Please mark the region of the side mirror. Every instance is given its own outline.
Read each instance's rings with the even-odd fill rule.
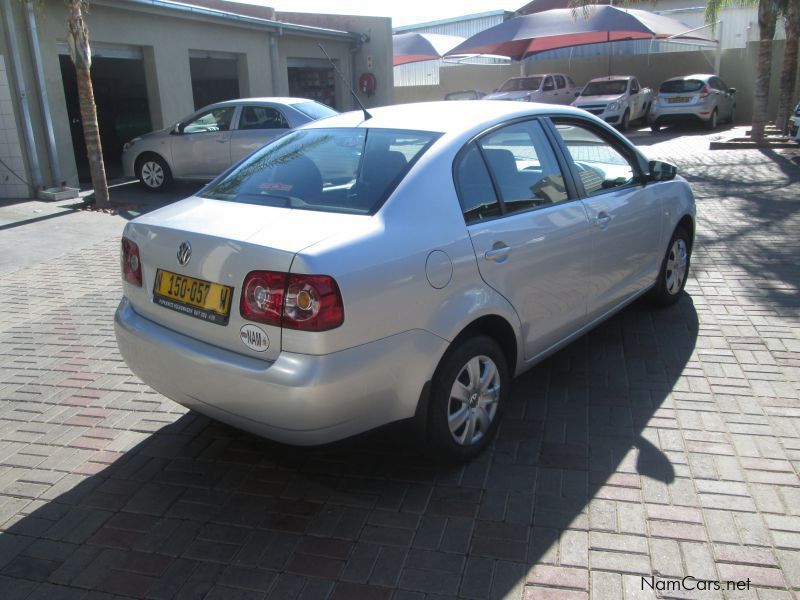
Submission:
[[[639,93],[639,90],[631,90],[630,94],[633,95],[635,95]]]
[[[728,92],[730,95],[734,95],[736,92],[736,88],[730,88],[729,87]]]
[[[662,161],[649,161],[648,165],[649,171],[649,179],[652,181],[668,181],[674,179],[677,173],[677,167],[673,164]]]
[[[176,123],[170,132],[170,134],[177,135],[182,134],[183,123]]]
[[[574,95],[576,97],[578,97],[580,94],[580,92],[575,92]]]

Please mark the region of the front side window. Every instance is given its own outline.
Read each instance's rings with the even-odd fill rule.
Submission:
[[[563,176],[556,159],[555,155],[542,127],[538,121],[527,121],[508,126],[488,134],[479,141],[480,147],[493,176],[504,206],[504,213],[509,213],[565,201],[568,197]]]
[[[545,79],[543,87],[543,91],[551,91],[555,89],[554,82],[553,84],[553,79],[550,75]]]
[[[224,107],[209,110],[187,122],[181,127],[181,132],[185,134],[225,131],[229,130],[234,111],[234,107]]]
[[[632,161],[627,158],[624,148],[602,137],[590,126],[572,122],[556,122],[556,129],[563,141],[574,164],[587,195],[592,196],[634,183],[637,173]]]
[[[252,155],[223,178],[210,185],[200,196],[220,200],[300,209],[357,214],[370,214],[377,210],[415,162],[440,135],[431,132],[355,128],[300,129],[277,139]]]
[[[638,83],[634,80],[632,80],[630,84],[631,93],[633,94],[638,93],[640,88],[639,87]]]
[[[565,80],[563,76],[555,76],[556,87],[559,89],[562,89],[566,87],[566,83]]]
[[[284,116],[276,109],[271,107],[253,106],[243,106],[239,122],[239,130],[285,129],[289,129],[289,125]]]

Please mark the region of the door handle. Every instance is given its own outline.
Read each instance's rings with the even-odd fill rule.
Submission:
[[[228,140],[225,138],[217,138],[216,142],[217,141],[219,143],[226,143]]]
[[[489,261],[493,261],[499,263],[505,261],[510,253],[512,248],[506,245],[499,245],[495,244],[495,247],[491,250],[486,251],[484,255],[485,259]]]
[[[611,220],[611,216],[604,212],[600,212],[594,220],[594,224],[599,228],[603,230],[607,229],[609,224]]]

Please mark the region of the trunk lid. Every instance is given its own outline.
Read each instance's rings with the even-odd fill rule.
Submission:
[[[364,220],[362,216],[298,210],[192,197],[138,218],[127,225],[124,235],[138,245],[144,285],[140,288],[125,284],[125,291],[135,311],[157,323],[180,333],[232,351],[266,360],[275,360],[281,351],[281,328],[247,320],[240,315],[239,306],[242,284],[246,275],[255,270],[289,272],[296,252],[347,228],[353,219]],[[161,280],[173,274],[181,278],[192,278],[230,288],[229,312],[226,324],[222,315],[213,314],[214,322],[191,315],[192,309],[183,305],[169,307],[159,303],[154,293],[158,281],[157,274],[161,270]],[[183,266],[178,259],[179,247],[187,241],[192,251],[189,259]],[[263,336],[254,343],[253,334]]]

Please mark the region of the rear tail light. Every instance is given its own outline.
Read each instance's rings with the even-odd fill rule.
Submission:
[[[710,90],[708,85],[704,85],[701,92],[700,97],[701,98],[705,98],[709,96],[710,94]]]
[[[121,267],[123,280],[139,287],[142,287],[142,277],[141,264],[138,246],[133,242],[123,236],[121,246]]]
[[[240,305],[240,312],[243,318],[272,325],[307,331],[326,331],[340,326],[344,319],[343,303],[339,289],[334,279],[324,275],[306,275],[267,271],[253,271],[247,275],[244,281]]]

